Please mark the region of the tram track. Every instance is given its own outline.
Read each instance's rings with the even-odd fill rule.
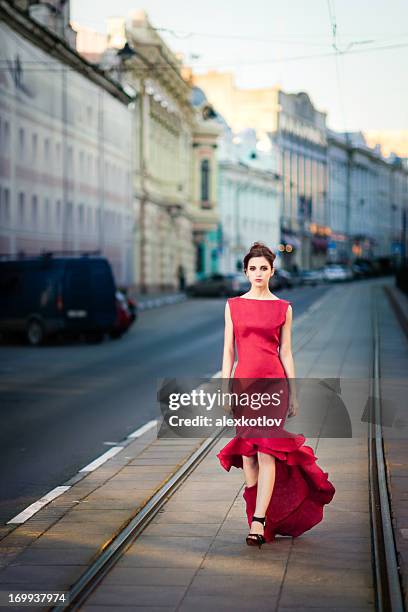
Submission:
[[[403,612],[404,608],[397,556],[391,517],[391,508],[389,496],[383,444],[380,381],[380,342],[379,319],[377,301],[375,294],[379,289],[372,287],[372,348],[373,352],[371,386],[370,394],[371,398],[370,415],[368,426],[369,492],[372,547],[372,557],[376,604],[376,609],[380,612]]]
[[[163,485],[148,501],[145,505],[120,533],[115,536],[104,548],[100,555],[96,559],[73,585],[68,592],[67,603],[51,607],[52,612],[78,611],[91,594],[100,584],[108,573],[166,503],[182,484],[213,448],[222,436],[224,428],[214,436],[206,439],[186,461]]]

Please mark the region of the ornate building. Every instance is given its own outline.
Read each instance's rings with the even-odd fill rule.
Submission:
[[[139,11],[132,14],[129,20],[116,19],[107,38],[116,45],[108,49],[101,61],[126,87],[131,86],[135,92],[133,138],[135,144],[133,162],[136,215],[135,254],[135,287],[143,292],[175,289],[195,280],[201,246],[207,232],[216,229],[218,221],[216,205],[216,167],[215,148],[219,130],[216,124],[193,108],[191,101],[191,85],[183,74],[181,62],[167,46],[149,22],[145,12]]]

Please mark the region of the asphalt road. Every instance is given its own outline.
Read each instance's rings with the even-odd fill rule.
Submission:
[[[160,377],[209,377],[221,368],[223,341],[223,317],[225,303],[223,299],[196,299],[141,312],[139,319],[127,335],[116,341],[106,340],[103,344],[93,345],[78,342],[33,348],[17,344],[0,344],[0,395],[1,417],[0,440],[0,526],[53,488],[62,484],[82,468],[133,431],[159,415],[156,397]],[[327,286],[298,288],[276,294],[292,301],[296,318],[327,290]]]

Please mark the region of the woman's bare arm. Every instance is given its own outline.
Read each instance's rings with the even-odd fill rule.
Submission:
[[[280,343],[279,356],[288,378],[295,378],[295,370],[291,344],[292,320],[292,308],[290,304],[287,309],[285,322],[281,329]]]
[[[229,379],[231,374],[235,359],[234,335],[233,326],[230,310],[228,302],[227,301],[225,308],[225,322],[224,341],[224,345],[222,367],[222,372],[221,377],[224,379]]]
[[[289,382],[289,391],[290,395],[289,402],[289,409],[288,416],[294,416],[297,411],[297,392],[295,382],[295,369],[291,343],[292,327],[292,308],[290,304],[287,309],[285,322],[281,329],[280,343],[279,356]]]

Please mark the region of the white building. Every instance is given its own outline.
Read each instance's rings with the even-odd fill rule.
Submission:
[[[254,130],[247,130],[234,136],[226,130],[224,137],[220,142],[218,158],[218,203],[221,221],[221,235],[219,255],[219,271],[225,273],[231,273],[241,269],[243,259],[253,242],[262,241],[277,254],[276,267],[280,265],[280,253],[279,249],[280,239],[280,178],[276,171],[278,162],[270,139],[258,140]]]
[[[330,230],[328,223],[327,188],[327,150],[326,113],[317,110],[305,92],[290,94],[277,90],[278,104],[276,110],[276,125],[273,134],[274,141],[280,152],[280,173],[282,177],[282,199],[281,222],[283,243],[293,245],[294,249],[288,253],[284,251],[284,266],[289,269],[295,266],[306,268],[318,267],[324,264],[327,258],[328,237]]]
[[[328,146],[327,153],[328,175],[328,203],[329,215],[328,224],[331,229],[331,233],[328,245],[328,261],[347,261],[349,249],[350,215],[350,194],[349,181],[350,167],[349,147],[345,136],[328,130]]]
[[[131,98],[115,83],[87,63],[66,41],[31,17],[29,12],[21,10],[12,4],[1,6],[0,41],[0,252],[15,255],[20,253],[35,254],[46,251],[100,251],[110,259],[118,285],[129,285],[133,278],[133,242],[134,220],[131,178],[132,151],[131,146],[132,118],[128,108]],[[41,21],[48,23],[44,14]]]
[[[329,257],[335,261],[345,261],[356,258],[397,257],[403,255],[403,219],[408,207],[408,174],[401,161],[394,156],[386,159],[382,156],[380,147],[369,148],[362,133],[341,134],[329,131],[328,140],[328,184],[330,224],[331,232],[329,246]]]

